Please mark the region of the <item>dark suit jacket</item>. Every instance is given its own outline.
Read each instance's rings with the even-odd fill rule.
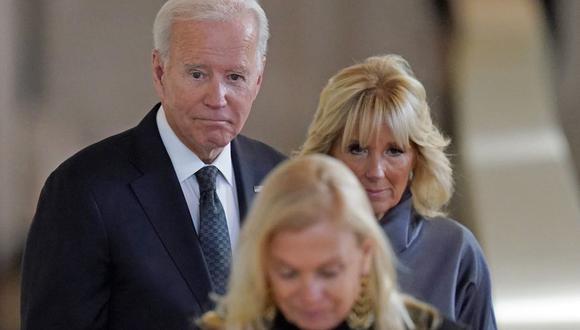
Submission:
[[[21,315],[23,329],[192,329],[191,320],[212,307],[208,295],[210,288],[209,276],[186,202],[170,160],[159,135],[155,117],[158,104],[138,126],[88,147],[64,162],[47,178],[28,237],[23,262]],[[254,194],[254,188],[284,156],[266,145],[239,135],[232,143],[232,155],[241,219],[246,214]]]

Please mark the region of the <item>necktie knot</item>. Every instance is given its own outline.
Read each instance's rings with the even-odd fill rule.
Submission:
[[[211,166],[206,166],[202,168],[195,173],[200,188],[200,192],[204,192],[211,191],[215,190],[216,184],[216,178],[219,171],[217,167],[210,165]]]

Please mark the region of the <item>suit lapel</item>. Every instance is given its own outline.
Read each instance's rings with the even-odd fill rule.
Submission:
[[[255,167],[252,161],[252,157],[251,153],[245,150],[243,140],[239,137],[232,141],[232,160],[236,183],[236,188],[238,196],[238,200],[240,215],[240,222],[242,222],[246,215],[250,206],[255,193],[254,186],[258,180],[256,177]]]
[[[136,142],[135,146],[134,163],[143,173],[141,177],[130,184],[140,202],[150,222],[155,229],[161,241],[187,283],[194,296],[204,310],[212,308],[208,296],[211,289],[211,284],[201,249],[184,196],[169,157],[159,135],[155,118],[158,107],[157,105],[145,118],[135,130]]]

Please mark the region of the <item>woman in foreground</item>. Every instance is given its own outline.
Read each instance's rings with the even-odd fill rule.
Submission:
[[[217,311],[208,313],[199,322],[202,329],[302,329],[307,330],[346,329],[463,329],[444,319],[434,308],[409,298],[402,297],[397,290],[392,253],[377,222],[370,203],[358,180],[347,167],[333,158],[321,155],[312,155],[287,161],[275,169],[267,178],[247,217],[243,226],[230,280],[227,294],[219,300]]]

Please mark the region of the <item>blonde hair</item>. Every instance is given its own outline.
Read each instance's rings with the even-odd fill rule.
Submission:
[[[329,154],[333,145],[342,139],[343,149],[350,140],[358,140],[363,146],[368,144],[369,139],[379,133],[381,125],[385,123],[391,128],[397,143],[406,149],[411,147],[417,154],[411,182],[411,190],[413,194],[413,206],[419,214],[430,217],[444,215],[442,207],[447,204],[453,192],[452,169],[448,158],[444,151],[450,142],[439,131],[432,121],[424,87],[415,77],[409,65],[401,56],[396,55],[372,56],[363,62],[343,69],[331,77],[321,93],[318,107],[308,131],[306,140],[298,154],[303,155],[315,153]]]
[[[375,329],[403,329],[402,320],[407,320],[408,316],[396,288],[396,276],[393,266],[394,256],[374,216],[371,205],[359,181],[343,163],[333,158],[323,155],[311,155],[285,161],[267,176],[262,190],[255,200],[242,228],[237,254],[234,259],[227,295],[220,300],[218,310],[224,312],[226,329],[266,329],[267,325],[264,316],[272,302],[269,295],[265,265],[266,253],[270,239],[275,233],[290,229],[303,229],[322,221],[332,221],[339,225],[352,231],[360,242],[369,241],[371,245],[371,264],[369,292],[374,303],[375,321]]]

